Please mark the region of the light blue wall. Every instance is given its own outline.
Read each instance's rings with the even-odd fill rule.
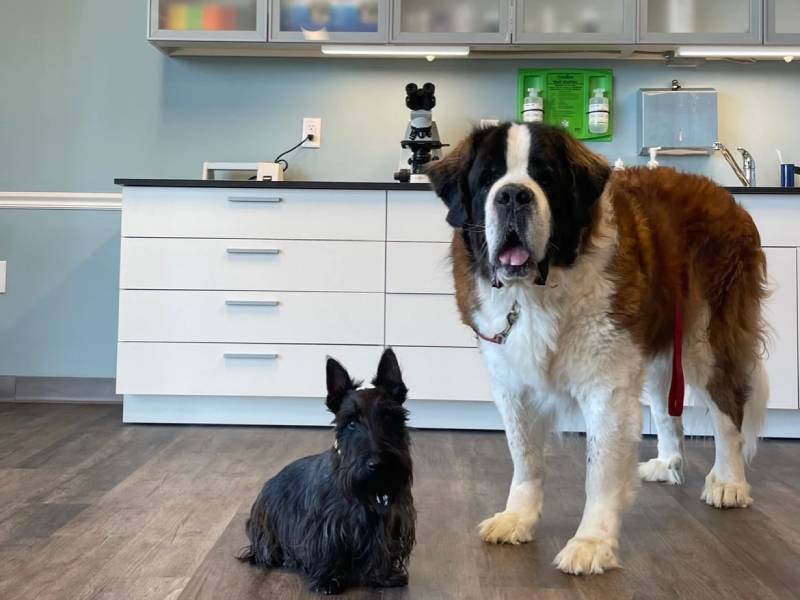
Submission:
[[[616,71],[617,127],[614,143],[593,146],[612,160],[618,157],[635,162],[635,94],[640,87],[665,86],[676,77],[685,85],[712,85],[720,91],[720,137],[728,146],[746,145],[756,157],[761,185],[778,183],[774,149],[780,147],[788,159],[800,162],[800,65],[783,63],[717,64],[697,69],[670,69],[658,62],[434,61],[390,61],[307,59],[167,59],[145,41],[146,0],[29,0],[3,3],[0,19],[0,191],[114,191],[113,177],[198,177],[203,160],[268,160],[298,140],[302,116],[323,117],[323,149],[300,151],[291,157],[290,179],[386,181],[397,166],[399,143],[407,115],[403,105],[403,86],[409,81],[437,83],[439,104],[435,115],[445,142],[456,142],[479,118],[510,118],[514,116],[517,68],[556,65],[610,67]],[[9,292],[0,298],[0,374],[113,376],[119,217],[109,213],[0,211],[0,260],[9,260]],[[719,156],[674,161],[682,168],[705,173],[728,185],[736,181]],[[31,255],[32,240],[38,240],[37,252]]]
[[[29,375],[94,377],[113,376],[115,368],[120,221],[119,213],[111,211],[25,210],[0,210],[0,259],[8,261],[7,294],[0,294],[0,375]]]

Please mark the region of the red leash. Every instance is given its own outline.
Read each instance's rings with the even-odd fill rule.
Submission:
[[[668,399],[668,414],[673,417],[678,417],[682,415],[684,404],[685,382],[682,359],[683,320],[680,300],[676,300],[673,345],[672,377]]]

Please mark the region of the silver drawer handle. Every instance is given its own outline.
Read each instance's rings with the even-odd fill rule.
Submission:
[[[224,359],[255,359],[274,360],[279,358],[279,355],[276,353],[224,353]]]
[[[232,196],[227,199],[231,202],[259,203],[279,203],[283,201],[283,198],[279,197],[242,197]]]
[[[269,255],[276,255],[280,254],[281,250],[273,248],[228,248],[227,251],[228,254],[246,254]]]
[[[271,307],[275,307],[279,306],[280,302],[273,300],[226,300],[225,303],[228,306],[248,306]]]

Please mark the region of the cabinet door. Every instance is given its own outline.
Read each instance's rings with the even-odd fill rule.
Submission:
[[[636,17],[635,0],[516,0],[516,13],[515,42],[558,43],[631,43],[635,42]]]
[[[401,42],[480,43],[507,43],[511,41],[509,23],[510,2],[506,0],[438,0],[434,2],[427,0],[394,0],[392,40]]]
[[[789,44],[793,45],[800,44],[800,0],[766,0],[765,29],[765,40],[767,44]]]
[[[775,409],[798,409],[798,354],[797,350],[798,330],[797,248],[765,248],[771,295],[766,301],[764,317],[770,327],[771,342],[765,363],[770,385],[769,407]]]
[[[232,41],[236,42],[247,41],[267,42],[267,0],[150,0],[149,11],[149,39],[158,40]]]
[[[342,42],[386,42],[388,38],[388,28],[390,8],[389,0],[272,0],[271,17],[270,41],[331,43]]]
[[[734,43],[760,43],[762,39],[762,0],[639,0],[639,41],[657,43]]]

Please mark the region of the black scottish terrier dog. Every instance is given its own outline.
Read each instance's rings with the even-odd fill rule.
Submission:
[[[330,357],[327,362],[327,407],[335,416],[335,436],[332,448],[320,454],[306,457],[291,463],[265,484],[252,508],[246,531],[250,544],[239,556],[240,560],[267,567],[292,567],[301,569],[311,580],[311,590],[324,594],[339,594],[349,586],[362,585],[381,587],[404,586],[408,581],[408,559],[415,541],[416,514],[411,493],[412,467],[406,423],[408,412],[403,406],[407,392],[394,352],[388,348],[381,357],[373,388],[361,389],[338,362]]]

